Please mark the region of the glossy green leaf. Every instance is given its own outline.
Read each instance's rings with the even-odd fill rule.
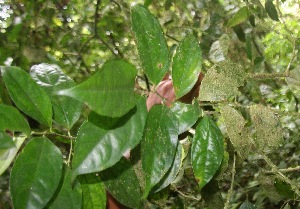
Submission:
[[[265,4],[265,8],[268,15],[272,20],[279,21],[278,15],[275,5],[273,4],[273,0],[266,0]]]
[[[88,175],[83,175],[79,176],[79,180],[81,184],[82,192],[82,209],[105,209],[106,207],[106,200],[107,202],[106,191],[104,185],[99,176],[94,174],[86,174]]]
[[[213,120],[207,116],[204,116],[199,123],[196,128],[196,132],[193,139],[192,143],[191,152],[191,158],[194,174],[200,188],[201,189],[211,180],[221,165],[224,153],[224,141],[223,136],[220,130]]]
[[[84,122],[78,133],[75,147],[75,151],[72,164],[74,171],[74,175],[96,172],[98,172],[110,167],[120,160],[124,152],[135,147],[140,141],[142,137],[147,113],[145,99],[142,98],[136,108],[132,109],[129,113],[120,118],[118,122],[110,129],[102,128],[90,122]]]
[[[120,60],[114,60],[104,64],[102,68],[86,81],[70,89],[62,90],[57,93],[60,95],[64,95],[72,97],[81,102],[85,102],[92,110],[101,115],[112,117],[119,117],[124,115],[136,105],[136,96],[134,92],[134,87],[135,79],[137,72],[134,66],[124,61]]]
[[[64,166],[64,174],[62,180],[62,185],[59,192],[49,207],[49,209],[81,209],[82,203],[82,190],[79,181],[72,182],[71,175],[72,173],[70,168],[65,165]]]
[[[79,118],[81,113],[82,105],[81,103],[71,97],[54,95],[57,92],[63,89],[70,88],[75,86],[75,82],[69,77],[65,74],[63,72],[59,67],[55,65],[51,65],[44,63],[32,66],[30,73],[32,78],[44,89],[50,98],[53,106],[53,120],[59,124],[69,129],[70,129]]]
[[[30,135],[30,128],[27,122],[21,113],[15,108],[14,107],[1,104],[0,105],[0,129],[1,131],[5,131],[8,130],[13,132],[17,131],[25,133],[27,136]]]
[[[290,199],[294,199],[296,198],[296,194],[292,189],[291,185],[279,179],[275,179],[274,184],[274,188],[275,186],[276,190],[282,197]]]
[[[244,202],[243,203],[239,208],[240,209],[256,209],[256,206],[247,200]]]
[[[21,153],[20,153],[15,162],[11,172],[10,185],[10,189],[14,208],[22,209],[35,208],[43,208],[53,196],[59,184],[61,178],[63,162],[62,159],[62,155],[59,149],[48,139],[44,137],[37,138],[33,138],[25,147]]]
[[[4,173],[5,171],[9,166],[14,159],[18,151],[26,138],[26,136],[19,136],[17,137],[13,137],[13,141],[15,146],[11,148],[7,149],[0,150],[0,175]]]
[[[11,97],[14,102],[19,109],[42,124],[50,126],[52,125],[52,106],[49,98],[45,91],[32,79],[28,73],[21,69],[16,67],[5,67],[2,71],[3,79]]]
[[[178,144],[176,154],[173,162],[171,167],[162,179],[157,185],[155,185],[152,191],[152,192],[156,192],[160,191],[168,186],[174,181],[178,174],[182,164],[182,160],[183,150],[182,146],[179,142]]]
[[[0,150],[4,150],[12,148],[16,147],[15,146],[15,145],[11,137],[6,134],[5,132],[1,131],[0,132]]]
[[[176,52],[173,58],[172,71],[172,76],[174,89],[176,98],[180,98],[189,92],[193,87],[197,81],[199,73],[201,72],[202,62],[202,52],[197,39],[192,35],[188,35],[182,40],[176,50]]]
[[[122,157],[120,161],[113,166],[105,170],[100,173],[101,180],[102,180],[106,188],[114,198],[124,205],[131,208],[140,208],[141,194],[140,187],[138,179],[129,160],[123,157]]]
[[[194,104],[185,104],[180,102],[176,102],[172,105],[171,110],[174,113],[177,118],[179,122],[179,133],[177,134],[181,134],[186,131],[194,125],[200,116],[201,114],[201,110],[197,101],[195,101]]]
[[[233,27],[244,22],[248,19],[251,14],[251,13],[248,8],[249,7],[245,6],[243,7],[236,12],[232,18],[228,21],[227,26],[228,27]]]
[[[144,7],[140,5],[136,5],[131,8],[132,31],[135,35],[138,51],[140,58],[142,67],[148,77],[154,84],[158,84],[163,78],[169,68],[169,53],[167,44],[161,27],[157,19]]]
[[[160,105],[154,105],[151,109],[148,115],[144,134],[143,139],[141,143],[141,151],[142,167],[145,174],[145,179],[144,198],[146,198],[151,190],[165,175],[168,171],[172,165],[176,153],[178,141],[178,121],[176,117],[167,107]]]

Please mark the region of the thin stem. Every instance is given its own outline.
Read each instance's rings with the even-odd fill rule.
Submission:
[[[73,142],[72,137],[69,131],[68,130],[68,135],[70,139],[70,147],[69,154],[68,158],[67,165],[70,166],[72,153],[73,151]]]
[[[291,172],[300,171],[300,166],[295,166],[297,167],[292,167],[284,169],[278,169],[279,172],[283,173],[287,173]],[[274,171],[265,171],[265,173],[270,174],[274,174]]]
[[[231,197],[233,192],[233,187],[235,178],[236,168],[235,170],[236,164],[236,156],[234,153],[233,158],[233,165],[232,169],[231,182],[230,188],[228,192],[225,204],[224,209],[228,209],[229,207]]]
[[[265,161],[271,168],[274,174],[279,178],[291,186],[292,190],[300,197],[300,191],[296,184],[294,183],[278,169],[278,168],[266,155],[262,155],[262,157]]]

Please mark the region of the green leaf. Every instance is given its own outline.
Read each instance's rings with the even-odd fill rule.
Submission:
[[[204,187],[201,191],[201,195],[205,202],[209,208],[218,209],[224,209],[224,201],[222,197],[220,187],[217,180],[213,180],[204,186]]]
[[[251,33],[247,33],[246,36],[246,49],[247,57],[251,62],[253,58],[252,51],[252,42]]]
[[[14,102],[19,109],[42,124],[47,125],[51,127],[52,121],[52,106],[50,100],[48,96],[42,88],[30,77],[28,73],[19,68],[15,67],[6,67],[2,69],[3,79],[5,83],[11,97]]]
[[[14,159],[18,151],[26,138],[26,136],[19,136],[17,137],[13,137],[13,141],[15,146],[11,148],[2,150],[0,150],[0,175],[4,173],[4,172],[9,166]]]
[[[156,192],[160,191],[168,186],[174,181],[178,174],[182,164],[182,160],[183,150],[182,146],[179,142],[178,144],[175,157],[171,167],[160,182],[153,188],[152,192]]]
[[[267,0],[265,4],[265,8],[268,15],[272,20],[279,21],[278,15],[275,5],[274,5],[272,0]]]
[[[193,87],[197,81],[199,73],[201,72],[202,60],[202,52],[197,39],[192,35],[188,35],[182,40],[176,50],[176,52],[173,58],[172,72],[172,76],[173,82],[176,98],[180,98],[189,92]]]
[[[196,132],[193,139],[192,143],[191,152],[191,158],[194,174],[200,188],[201,189],[211,180],[219,168],[221,164],[224,154],[224,142],[223,136],[220,130],[213,120],[208,117],[209,116],[204,116],[199,123],[196,128]]]
[[[165,175],[168,171],[172,165],[176,153],[178,141],[178,122],[176,117],[167,107],[160,105],[154,105],[151,109],[148,116],[144,133],[143,139],[141,143],[141,151],[142,167],[145,175],[145,179],[144,198],[146,198],[151,190]]]
[[[296,195],[292,188],[290,184],[288,184],[285,182],[279,179],[275,179],[274,183],[274,187],[275,187],[277,192],[283,197],[289,199],[295,199],[296,197]]]
[[[62,155],[59,149],[48,139],[44,137],[37,138],[33,138],[25,147],[17,158],[11,171],[10,186],[11,195],[14,208],[22,209],[33,208],[43,208],[53,196],[59,184],[61,178],[63,161],[62,160]]]
[[[62,180],[62,186],[58,194],[53,201],[50,206],[49,209],[81,209],[82,203],[82,190],[79,181],[75,181],[75,183],[72,183],[71,175],[72,173],[70,168],[65,165],[64,168],[64,174]]]
[[[82,209],[105,209],[106,207],[106,193],[104,185],[100,178],[97,175],[93,174],[89,174],[87,175],[83,175],[79,176],[79,180],[81,184],[82,192],[82,201],[83,199]]]
[[[15,147],[15,145],[11,137],[8,136],[5,132],[1,131],[0,132],[0,150],[3,150],[13,148]]]
[[[248,19],[251,14],[251,13],[248,8],[249,7],[245,6],[243,7],[236,12],[232,18],[228,21],[227,26],[228,27],[233,27],[244,22]]]
[[[222,101],[236,96],[240,94],[238,87],[243,86],[246,74],[242,66],[239,65],[230,61],[225,61],[215,65],[209,69],[202,81],[199,96],[199,101]]]
[[[120,118],[118,122],[110,129],[102,128],[90,122],[85,122],[79,130],[76,141],[75,147],[75,151],[72,164],[74,171],[74,175],[98,172],[110,167],[116,163],[123,156],[124,152],[135,147],[140,141],[142,137],[147,114],[145,99],[142,98],[136,108],[132,109],[129,113]],[[107,121],[110,118],[106,118]]]
[[[161,27],[157,19],[144,7],[140,5],[136,5],[131,8],[132,31],[135,35],[137,44],[138,51],[143,69],[148,77],[153,83],[157,85],[163,78],[169,68],[169,53],[167,44]]]
[[[201,110],[197,101],[195,101],[194,104],[185,104],[180,102],[176,102],[172,105],[171,110],[174,113],[177,118],[179,122],[179,133],[177,134],[181,134],[186,131],[194,125],[200,116],[201,114]]]
[[[57,92],[63,89],[70,88],[75,86],[75,82],[69,77],[65,74],[63,72],[59,67],[55,65],[51,65],[44,63],[32,66],[30,73],[32,78],[44,89],[50,98],[53,106],[53,117],[54,121],[63,126],[70,129],[79,118],[81,113],[82,105],[81,103],[71,97],[54,95]]]
[[[7,130],[15,132],[16,131],[22,132],[26,134],[28,137],[30,134],[30,128],[27,122],[21,113],[15,108],[14,107],[1,104],[0,105],[0,129],[1,131],[5,131]]]
[[[247,200],[244,202],[243,203],[239,208],[240,209],[256,209],[256,206],[251,203]]]
[[[118,200],[122,204],[128,207],[133,208],[140,208],[141,194],[140,187],[138,179],[136,175],[130,162],[126,158],[122,157],[120,161],[113,166],[101,172],[100,176],[106,188],[114,198]]]
[[[101,115],[112,117],[119,117],[123,115],[133,108],[136,104],[136,96],[134,92],[134,88],[135,78],[137,71],[134,66],[124,61],[120,60],[114,60],[104,64],[102,68],[86,81],[70,89],[62,90],[57,93],[60,95],[66,95],[72,97],[81,102],[85,102],[92,110]]]

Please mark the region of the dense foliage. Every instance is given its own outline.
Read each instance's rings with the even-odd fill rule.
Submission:
[[[133,208],[298,208],[300,195],[299,169],[300,155],[299,131],[300,63],[299,50],[300,27],[299,4],[292,0],[251,0],[239,1],[221,0],[185,1],[171,0],[159,1],[153,0],[137,1],[105,0],[71,1],[67,0],[7,1],[0,0],[0,61],[1,68],[0,85],[0,208],[85,208],[106,208],[107,191],[125,206]],[[160,94],[161,82],[166,79],[166,75],[171,75],[175,101],[168,101],[168,95]],[[150,108],[146,101],[150,94],[157,95],[161,103]],[[182,102],[202,81],[197,96],[192,102]],[[130,157],[124,157],[130,149]]]

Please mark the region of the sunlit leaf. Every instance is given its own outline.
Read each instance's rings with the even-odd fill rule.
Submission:
[[[87,175],[83,175],[79,176],[79,180],[81,184],[82,192],[82,209],[96,209],[94,208],[101,209],[105,209],[106,207],[106,200],[107,202],[106,191],[104,185],[99,176],[98,176],[94,174],[85,174]]]
[[[123,157],[113,166],[101,172],[100,175],[102,181],[107,189],[114,198],[124,205],[131,208],[140,208],[141,194],[140,187],[138,179],[135,173],[131,164],[128,160]]]
[[[64,95],[72,97],[81,102],[85,102],[90,108],[99,114],[110,117],[119,117],[125,114],[130,110],[136,105],[136,96],[134,92],[134,87],[135,79],[137,72],[134,66],[124,61],[120,60],[114,60],[104,64],[103,67],[87,80],[80,84],[70,89],[62,90],[57,93],[60,95]]]
[[[154,16],[144,7],[140,5],[136,5],[131,8],[131,12],[132,30],[134,32],[137,44],[138,51],[140,58],[142,66],[146,74],[149,78],[154,84],[158,84],[162,79],[168,70],[169,68],[169,53],[168,48],[163,32],[159,23],[155,16]]]
[[[219,168],[221,164],[223,158],[224,152],[224,141],[223,136],[220,130],[213,120],[208,117],[209,116],[204,116],[199,123],[196,128],[196,132],[192,142],[191,153],[191,158],[194,174],[200,188],[201,189],[211,180]]]
[[[173,82],[176,98],[180,98],[189,92],[193,87],[197,81],[199,73],[201,72],[202,62],[202,52],[197,39],[192,35],[188,35],[182,40],[176,50],[176,52],[173,58],[172,71],[172,76]]]
[[[195,101],[194,104],[185,104],[180,102],[176,102],[172,105],[171,110],[174,113],[177,118],[179,122],[179,133],[177,134],[181,134],[186,131],[194,125],[200,116],[201,114],[201,110],[197,101]]]
[[[107,129],[89,122],[85,122],[80,128],[77,137],[75,147],[75,151],[72,164],[73,165],[74,175],[96,172],[103,170],[110,167],[120,160],[120,159],[127,150],[135,147],[140,141],[142,137],[146,119],[147,111],[145,103],[145,99],[141,99],[138,105],[128,113],[119,119],[117,123],[109,129]],[[109,122],[109,117],[105,119]]]
[[[50,126],[52,125],[52,106],[49,98],[45,91],[32,79],[28,73],[21,69],[16,67],[6,67],[2,69],[3,79],[11,97],[14,102],[19,109],[31,117],[43,124]]]
[[[233,27],[246,21],[251,14],[251,13],[248,8],[249,7],[245,6],[243,7],[236,12],[232,18],[228,21],[227,26],[228,27]]]
[[[44,89],[50,98],[53,106],[53,117],[54,121],[61,125],[62,125],[69,129],[73,126],[75,122],[79,119],[82,107],[82,104],[76,100],[70,97],[58,95],[54,95],[57,91],[75,86],[75,82],[71,78],[64,74],[62,70],[58,66],[54,65],[51,65],[44,63],[41,64],[32,66],[30,73],[32,78]]]
[[[227,59],[227,56],[230,43],[230,39],[228,35],[226,34],[225,34],[221,36],[220,39],[214,42],[213,43],[210,49],[209,53],[209,57],[212,62],[216,63],[221,62]]]
[[[11,148],[7,149],[0,150],[0,175],[4,173],[4,172],[9,166],[14,159],[18,151],[26,138],[26,136],[20,136],[16,137],[12,137],[14,138],[12,139],[15,146]]]
[[[144,197],[147,197],[150,191],[164,176],[170,168],[174,160],[175,154],[177,149],[178,139],[178,122],[176,117],[167,107],[160,105],[154,105],[151,109],[148,115],[144,134],[143,139],[141,143],[141,151],[142,167],[145,174],[145,180]]]
[[[10,185],[10,189],[14,208],[22,209],[35,208],[43,208],[53,196],[59,184],[62,172],[62,155],[60,151],[49,139],[42,137],[38,138],[34,138],[27,144],[18,157],[11,172]]]
[[[77,209],[81,209],[82,201],[82,190],[79,181],[75,181],[75,183],[72,182],[71,175],[71,169],[65,165],[63,174],[64,173],[62,181],[62,185],[59,192],[49,207],[49,209]]]

